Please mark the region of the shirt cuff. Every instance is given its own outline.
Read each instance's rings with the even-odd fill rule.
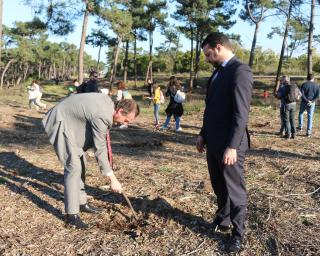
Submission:
[[[105,174],[105,175],[109,177],[110,176],[114,174],[114,172],[112,171]]]

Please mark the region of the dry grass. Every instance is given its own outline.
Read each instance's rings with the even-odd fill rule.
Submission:
[[[100,174],[94,159],[88,155],[87,178],[87,190],[92,204],[104,208],[104,212],[98,215],[81,214],[84,220],[92,226],[87,232],[64,228],[63,219],[63,169],[57,159],[42,130],[40,122],[43,114],[27,108],[26,94],[11,90],[2,92],[0,107],[0,249],[0,255],[222,255],[221,242],[228,238],[227,234],[216,235],[206,228],[216,209],[214,196],[209,185],[205,157],[197,153],[194,144],[201,125],[202,110],[198,111],[201,106],[189,107],[190,111],[182,119],[183,133],[153,131],[151,108],[144,104],[143,114],[128,130],[113,129],[111,134],[113,144],[115,171],[142,222],[138,223],[133,220],[131,211],[123,197],[106,189],[106,182]],[[244,249],[241,255],[319,255],[320,241],[319,235],[320,183],[320,137],[318,115],[314,127],[314,135],[311,139],[300,135],[294,140],[285,141],[275,134],[279,130],[277,109],[258,105],[251,108],[250,128],[253,148],[249,151],[245,167],[249,200],[247,230]],[[62,96],[51,91],[47,96],[47,103],[52,104]]]

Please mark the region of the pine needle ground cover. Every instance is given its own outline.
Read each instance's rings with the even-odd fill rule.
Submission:
[[[11,89],[1,91],[0,102],[0,255],[223,255],[222,242],[228,238],[228,234],[215,234],[206,227],[212,220],[216,206],[215,197],[212,191],[207,171],[205,156],[196,152],[195,143],[202,121],[203,105],[200,101],[203,95],[190,95],[195,98],[186,103],[186,113],[183,117],[182,124],[183,132],[179,133],[172,131],[161,132],[153,129],[152,107],[143,100],[142,94],[148,94],[142,90],[133,91],[133,95],[141,100],[142,114],[132,126],[125,130],[114,128],[111,133],[114,156],[114,169],[142,223],[135,222],[129,207],[122,196],[111,192],[99,171],[92,153],[88,152],[87,181],[87,190],[91,204],[105,209],[100,215],[80,214],[91,227],[87,232],[64,228],[63,199],[63,169],[58,160],[42,129],[41,122],[44,113],[27,109],[27,94],[18,90]],[[319,255],[320,245],[320,210],[320,145],[319,108],[315,116],[313,137],[307,138],[301,133],[293,140],[283,140],[276,134],[279,130],[279,112],[277,101],[260,99],[261,91],[257,87],[251,111],[249,128],[252,141],[252,149],[248,152],[245,167],[249,200],[245,248],[240,255]],[[51,107],[64,96],[65,91],[45,90],[44,101]],[[164,117],[162,104],[162,122]]]

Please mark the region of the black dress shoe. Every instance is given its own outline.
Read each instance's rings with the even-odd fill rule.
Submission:
[[[236,253],[240,252],[243,248],[242,244],[242,240],[237,238],[231,238],[231,239],[227,245],[226,247],[226,251],[229,253]]]
[[[67,214],[65,220],[66,227],[73,227],[79,229],[87,229],[89,228],[88,224],[84,223],[81,219],[77,214]]]
[[[81,212],[85,212],[90,213],[97,214],[103,211],[102,210],[102,209],[97,208],[93,207],[88,204],[82,204],[84,205],[80,205],[80,210]]]

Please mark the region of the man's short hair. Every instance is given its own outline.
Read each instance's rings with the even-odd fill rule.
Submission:
[[[289,83],[290,81],[290,77],[285,75],[284,75],[281,77],[281,81],[285,81]]]
[[[213,32],[208,35],[207,36],[204,40],[201,45],[201,48],[205,48],[203,47],[208,44],[211,48],[214,48],[219,44],[229,49],[233,49],[232,48],[229,38],[224,34],[219,32]]]
[[[310,81],[314,79],[314,75],[310,73],[307,75],[307,80]]]
[[[122,110],[124,111],[122,112],[124,115],[128,115],[130,113],[134,112],[136,118],[140,113],[140,109],[138,104],[132,99],[124,99],[115,103],[115,110],[123,109]]]
[[[99,75],[97,71],[91,71],[89,76],[92,77],[97,77],[97,79]]]
[[[118,80],[117,85],[118,90],[125,90],[126,88],[126,83],[125,85],[124,81],[119,81]]]

